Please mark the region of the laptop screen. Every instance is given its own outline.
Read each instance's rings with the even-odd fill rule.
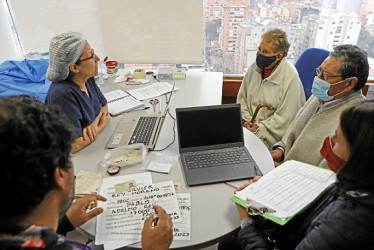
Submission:
[[[177,120],[179,141],[180,152],[187,152],[183,149],[190,149],[198,147],[199,150],[219,148],[236,145],[240,146],[244,146],[243,138],[243,134],[241,118],[240,104],[225,104],[227,105],[222,105],[199,107],[176,109]]]

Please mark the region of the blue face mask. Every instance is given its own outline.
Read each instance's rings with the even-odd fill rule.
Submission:
[[[336,96],[344,92],[344,90],[341,92],[332,96],[330,96],[329,97],[328,92],[331,86],[333,86],[343,82],[347,80],[348,79],[344,79],[344,80],[334,84],[330,84],[327,82],[315,76],[312,86],[312,90],[311,91],[314,96],[323,101],[329,101],[333,99]]]

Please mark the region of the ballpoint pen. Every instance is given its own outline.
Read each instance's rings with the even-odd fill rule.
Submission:
[[[153,220],[153,226],[154,228],[157,224],[158,220],[158,215],[156,211],[155,212]],[[158,205],[158,201],[156,197],[154,197],[154,205]]]
[[[225,182],[225,184],[233,188],[237,189],[240,187],[238,187],[233,184],[229,182]]]
[[[161,114],[162,106],[161,107],[162,101],[161,99],[159,102],[159,114]]]

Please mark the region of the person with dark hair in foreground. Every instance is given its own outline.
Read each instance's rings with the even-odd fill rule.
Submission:
[[[74,196],[74,168],[72,164],[70,155],[73,141],[75,140],[71,126],[66,121],[59,109],[51,105],[44,104],[27,96],[13,96],[0,99],[0,156],[2,160],[2,180],[0,184],[1,195],[4,202],[0,209],[0,249],[44,248],[51,249],[89,249],[89,247],[71,241],[56,233],[60,217],[69,209]],[[149,222],[153,219],[153,215],[149,217],[144,225],[142,236],[143,249],[155,249],[151,247],[156,245],[158,249],[167,249],[172,241],[172,223],[170,218],[160,206],[153,206],[159,217],[158,225],[152,228]],[[80,216],[79,210],[71,209],[74,219],[70,222],[79,224],[88,219]],[[93,196],[88,199],[101,200],[106,198],[98,196]],[[88,200],[75,207],[82,207]]]
[[[373,150],[374,140],[374,100],[367,100],[354,105],[343,111],[340,118],[340,123],[336,129],[335,134],[326,138],[320,151],[326,158],[327,164],[337,170],[337,180],[309,205],[292,219],[289,223],[296,219],[299,223],[292,228],[295,230],[284,230],[274,223],[269,228],[269,221],[265,223],[261,216],[249,217],[246,210],[237,204],[238,211],[242,220],[241,229],[236,238],[230,238],[223,242],[218,249],[272,249],[276,246],[281,249],[374,249],[374,243],[374,212],[374,170],[373,166],[374,158]],[[279,236],[274,242],[274,236]],[[317,204],[324,204],[319,208]],[[329,201],[324,203],[320,200]],[[277,228],[278,232],[273,229]],[[283,230],[283,234],[279,233]]]

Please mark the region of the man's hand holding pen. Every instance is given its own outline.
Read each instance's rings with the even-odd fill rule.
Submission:
[[[160,250],[168,249],[173,239],[172,229],[173,225],[170,217],[163,208],[155,204],[153,207],[158,217],[157,224],[153,226],[154,220],[154,216],[152,215],[145,220],[143,229],[142,234],[142,242],[141,242],[143,250],[147,250],[151,249]]]

